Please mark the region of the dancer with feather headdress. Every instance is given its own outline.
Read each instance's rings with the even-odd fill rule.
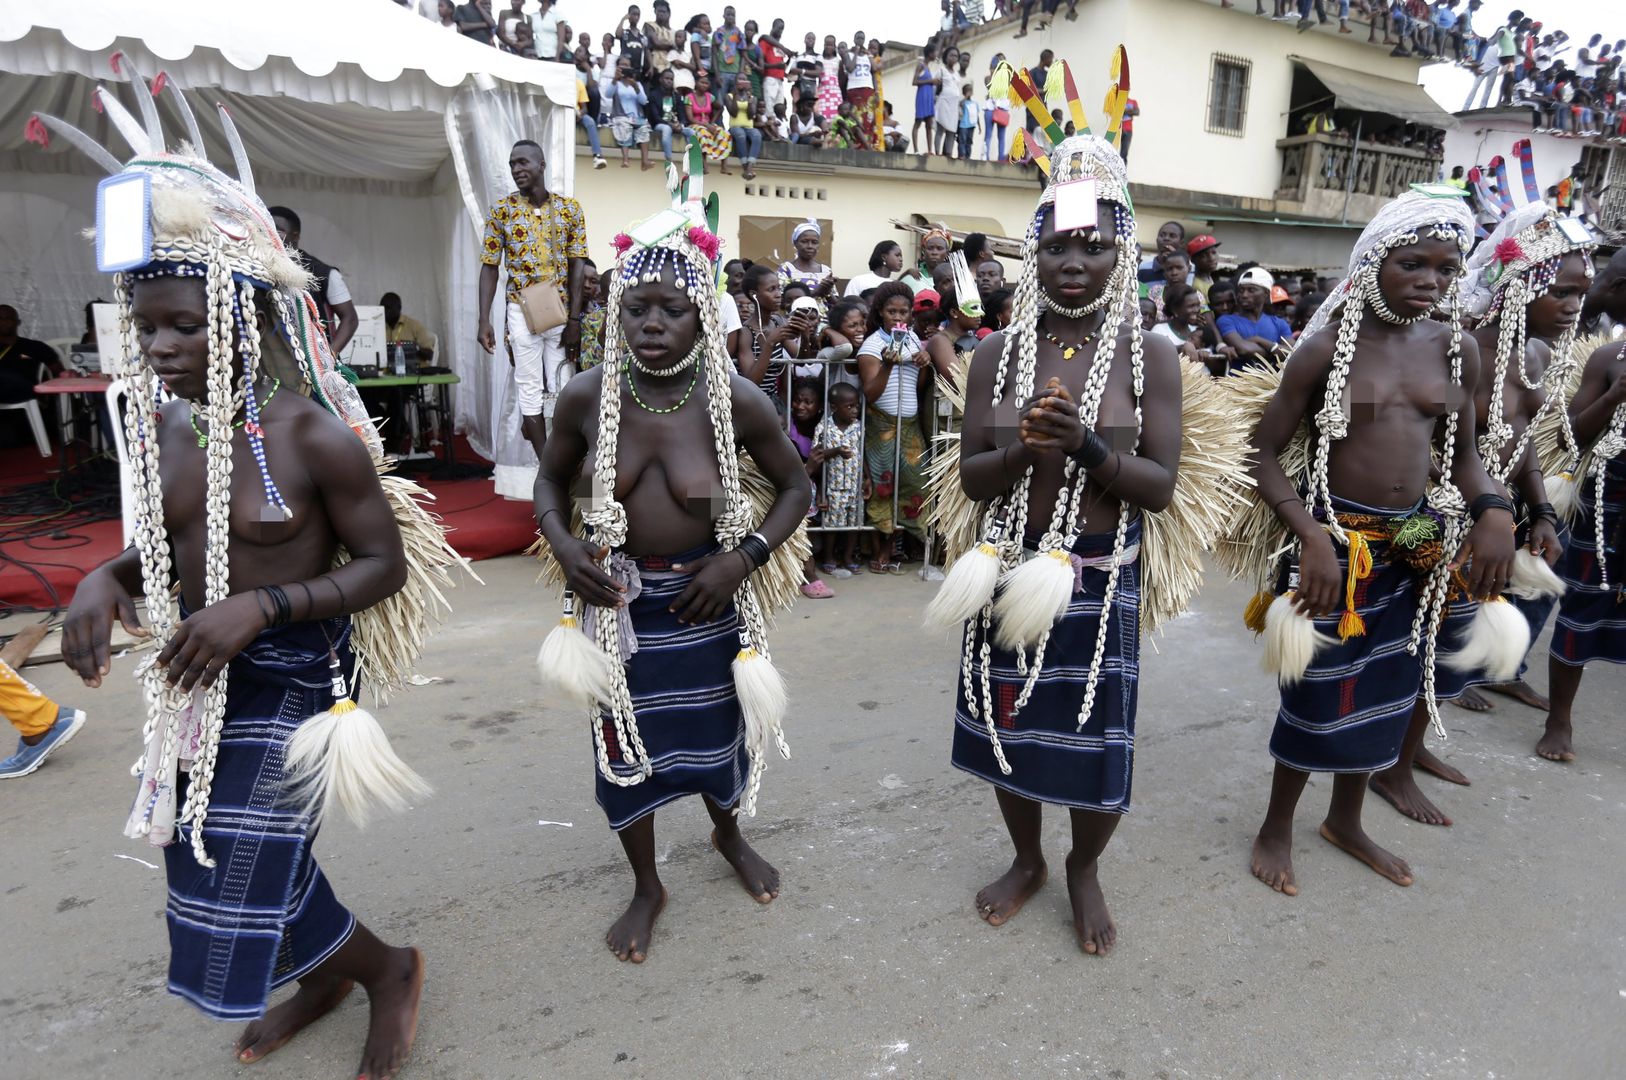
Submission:
[[[1013,101],[1030,109],[1049,137],[1044,157],[1050,181],[1027,228],[1012,326],[983,340],[971,357],[961,433],[945,440],[933,473],[933,519],[954,564],[926,616],[929,624],[962,632],[963,647],[953,741],[952,764],[992,784],[1016,852],[1011,868],[976,896],[981,917],[997,927],[1016,915],[1047,879],[1039,832],[1046,802],[1070,809],[1074,846],[1065,863],[1077,942],[1084,952],[1103,956],[1118,939],[1097,875],[1100,857],[1130,804],[1141,620],[1176,613],[1191,596],[1202,549],[1241,502],[1244,445],[1240,435],[1215,432],[1218,457],[1197,453],[1197,489],[1183,485],[1182,411],[1188,386],[1207,407],[1219,397],[1200,368],[1190,383],[1169,343],[1142,336],[1135,314],[1136,226],[1123,162],[1112,142],[1089,134],[1064,139],[1025,72],[1013,78]]]
[[[416,485],[385,475],[378,434],[336,363],[309,291],[309,276],[280,242],[229,115],[220,113],[238,176],[230,178],[201,157],[198,125],[178,88],[172,101],[190,129],[191,145],[169,151],[148,86],[128,70],[143,120],[138,123],[105,88],[95,93],[136,156],[122,164],[68,124],[42,115],[38,134],[59,133],[113,174],[99,188],[96,242],[99,268],[113,273],[132,385],[124,420],[137,510],[135,544],[84,578],[64,629],[64,654],[74,671],[93,687],[109,672],[108,639],[113,618],[137,628],[133,597],[144,595],[154,651],[138,669],[148,707],[144,754],[133,770],[141,783],[125,832],[163,849],[169,892],[169,989],[214,1018],[253,1021],[236,1045],[240,1062],[257,1061],[339,1004],[358,982],[370,996],[371,1022],[358,1073],[368,1079],[393,1076],[406,1060],[414,1037],[424,966],[417,949],[386,946],[339,903],[310,850],[324,812],[342,807],[360,824],[377,808],[402,809],[429,789],[393,752],[379,723],[354,703],[364,683],[381,696],[405,684],[455,560]],[[270,349],[287,349],[304,387],[281,386],[264,367]],[[268,1011],[271,991],[297,979],[298,993]]]

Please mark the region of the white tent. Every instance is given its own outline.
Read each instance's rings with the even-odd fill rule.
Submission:
[[[574,173],[575,77],[569,66],[524,59],[472,41],[385,0],[75,0],[66,3],[0,4],[0,281],[0,301],[18,307],[30,337],[78,335],[85,302],[111,294],[82,233],[92,222],[97,168],[60,139],[45,149],[24,143],[25,122],[36,110],[62,117],[98,139],[121,158],[129,152],[89,97],[94,80],[116,89],[125,60],[150,81],[161,72],[185,92],[201,122],[210,158],[219,163],[231,160],[213,122],[216,102],[228,106],[247,146],[262,198],[294,208],[302,218],[302,246],[342,270],[358,303],[371,304],[386,290],[401,293],[405,310],[439,335],[442,359],[463,379],[455,397],[458,425],[511,482],[528,477],[535,458],[520,436],[506,363],[487,356],[476,343],[478,244],[485,206],[511,189],[506,162],[513,140],[530,137],[547,148],[550,189],[570,192]],[[171,141],[185,135],[178,115],[159,97]]]

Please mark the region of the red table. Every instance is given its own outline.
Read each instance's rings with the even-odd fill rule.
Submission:
[[[106,395],[114,380],[110,376],[96,375],[63,375],[51,378],[34,386],[35,392],[42,394],[74,395],[81,394],[99,394]],[[60,475],[65,476],[69,470],[67,454],[68,432],[60,432],[59,452]],[[92,428],[99,418],[92,416]],[[113,418],[114,423],[120,422],[119,418]]]

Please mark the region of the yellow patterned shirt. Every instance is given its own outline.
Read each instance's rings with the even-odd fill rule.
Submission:
[[[524,195],[514,191],[492,206],[487,219],[481,254],[481,264],[495,266],[505,261],[508,276],[507,299],[517,303],[521,289],[540,281],[553,282],[564,295],[568,280],[568,259],[588,256],[584,213],[576,199],[554,193],[539,207],[534,207]]]

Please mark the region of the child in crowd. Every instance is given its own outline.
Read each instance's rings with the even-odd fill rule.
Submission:
[[[837,549],[841,551],[839,566],[853,575],[863,570],[858,554],[859,528],[863,525],[862,512],[863,500],[868,498],[868,479],[862,475],[863,430],[859,418],[860,401],[857,389],[848,383],[837,383],[829,388],[830,415],[819,421],[814,433],[810,466],[815,459],[823,466],[824,492],[821,522],[825,528],[851,530],[839,533],[824,533],[820,568],[828,573],[838,572]]]
[[[972,149],[980,107],[974,96],[974,88],[969,82],[962,85],[958,128],[957,133],[959,159],[968,160],[972,157]]]
[[[801,457],[813,486],[807,514],[810,525],[819,517],[819,486],[825,454],[817,448],[816,430],[824,413],[820,382],[813,378],[797,378],[793,384],[790,411],[790,422],[787,426],[787,433]],[[799,590],[809,599],[826,599],[836,595],[818,575],[820,569],[833,574],[835,567],[815,567],[811,554],[802,567],[805,580]]]
[[[843,101],[839,107],[837,115],[830,120],[827,141],[829,145],[841,148],[864,148],[860,126],[855,115],[853,103],[849,101]]]
[[[834,305],[831,310],[828,324],[821,329],[819,359],[827,361],[847,361],[843,363],[829,363],[825,364],[827,383],[831,385],[841,384],[858,385],[857,371],[852,359],[867,335],[867,311],[863,303],[853,300],[845,300]]]

